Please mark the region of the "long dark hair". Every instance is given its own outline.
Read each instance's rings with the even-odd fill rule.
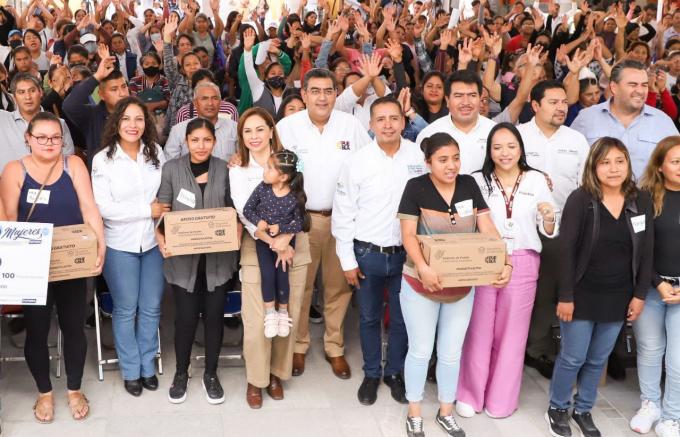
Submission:
[[[621,187],[621,192],[627,200],[636,198],[637,194],[636,182],[633,174],[630,156],[627,148],[623,142],[616,138],[610,137],[602,137],[593,143],[584,166],[581,185],[584,190],[596,199],[601,200],[603,196],[601,188],[601,183],[597,177],[597,166],[606,156],[611,149],[616,149],[622,152],[627,162],[627,175]]]
[[[446,94],[445,90],[446,86],[446,77],[439,71],[434,70],[425,74],[417,91],[412,96],[412,104],[417,113],[427,121],[431,122],[435,120],[430,120],[430,116],[435,115],[429,111],[429,108],[424,96],[424,90],[425,84],[435,77],[440,79],[442,83],[442,88],[443,94],[440,111],[446,108]]]
[[[157,131],[153,120],[149,111],[144,103],[136,97],[130,96],[122,99],[117,103],[113,111],[107,119],[102,137],[100,150],[107,149],[106,155],[109,159],[113,159],[117,145],[120,139],[119,128],[121,120],[127,108],[131,105],[136,105],[143,111],[145,125],[141,140],[143,147],[142,151],[146,161],[152,163],[156,168],[160,168],[160,161],[157,154],[156,144],[157,142]]]
[[[495,164],[491,157],[493,138],[496,132],[503,129],[508,130],[516,139],[520,147],[520,157],[518,163],[519,171],[526,172],[532,170],[536,170],[527,163],[525,149],[521,134],[513,124],[508,122],[503,122],[494,126],[489,133],[487,139],[485,159],[481,171],[485,182],[488,189],[488,193],[491,194],[493,190],[492,177],[491,176],[495,169]]]
[[[278,171],[287,176],[290,189],[296,199],[299,212],[303,220],[302,229],[305,232],[309,232],[311,225],[311,218],[306,208],[307,197],[304,190],[304,180],[302,171],[298,170],[299,159],[294,152],[287,150],[283,150],[272,154],[273,161]]]

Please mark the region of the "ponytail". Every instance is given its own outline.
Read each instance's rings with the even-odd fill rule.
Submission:
[[[278,152],[273,153],[274,161],[275,165],[280,172],[287,175],[291,192],[295,196],[299,213],[302,218],[302,232],[309,232],[311,225],[311,218],[306,209],[307,196],[304,190],[304,181],[303,174],[300,167],[300,160],[294,152],[287,150],[283,150]]]

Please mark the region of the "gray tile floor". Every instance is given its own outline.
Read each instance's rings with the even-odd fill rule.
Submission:
[[[174,372],[174,355],[172,351],[172,315],[169,307],[162,321],[163,362],[165,373],[160,377],[161,389],[156,392],[145,391],[140,398],[133,398],[124,391],[118,372],[114,370],[106,371],[103,383],[97,380],[94,330],[87,331],[90,341],[83,388],[91,403],[92,414],[84,423],[76,423],[70,418],[65,398],[65,378],[53,379],[57,403],[55,423],[42,426],[33,421],[32,408],[36,394],[33,381],[24,363],[5,363],[2,368],[0,391],[2,398],[3,437],[44,436],[92,437],[175,436],[253,436],[300,437],[307,436],[388,437],[403,436],[406,407],[393,402],[385,385],[381,386],[377,403],[370,407],[361,406],[356,399],[356,391],[361,381],[361,356],[358,335],[357,311],[351,308],[346,325],[347,357],[354,373],[350,380],[342,381],[334,377],[324,359],[321,344],[322,330],[320,325],[313,325],[313,347],[309,352],[306,373],[285,383],[285,400],[273,401],[265,395],[263,409],[251,411],[245,401],[245,370],[226,361],[218,372],[227,395],[227,401],[221,406],[211,406],[205,401],[199,378],[195,377],[190,382],[187,402],[180,405],[169,404],[166,395]],[[470,437],[536,437],[549,435],[543,417],[547,401],[548,382],[532,369],[525,369],[519,410],[510,418],[499,420],[490,419],[483,415],[459,421]],[[593,416],[605,437],[635,436],[627,424],[638,405],[637,379],[633,369],[624,383],[609,381],[602,389]],[[435,386],[428,383],[424,411],[426,416],[425,429],[428,436],[445,436],[432,419],[437,410]],[[21,353],[3,340],[3,354]],[[197,367],[193,375],[199,376],[203,373]],[[110,333],[106,333],[105,342],[111,342]],[[108,323],[104,330],[110,331]]]

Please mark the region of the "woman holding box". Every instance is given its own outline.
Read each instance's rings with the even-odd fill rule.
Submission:
[[[502,235],[513,261],[512,279],[506,287],[476,286],[472,314],[463,349],[457,395],[456,412],[463,417],[471,417],[483,409],[490,418],[508,417],[517,409],[523,369],[523,358],[536,289],[541,247],[539,231],[550,238],[557,234],[553,197],[544,174],[528,166],[521,134],[512,123],[502,123],[495,126],[488,135],[486,157],[481,171],[473,175],[490,209],[494,223]]]
[[[209,404],[219,404],[225,401],[224,393],[217,374],[218,359],[222,343],[224,303],[227,283],[237,269],[238,251],[174,256],[166,249],[165,238],[161,230],[157,228],[156,235],[161,252],[165,259],[164,268],[166,281],[172,285],[175,303],[175,338],[176,372],[169,393],[169,402],[180,403],[186,399],[189,366],[192,346],[195,336],[199,315],[203,314],[206,357],[203,386]],[[163,204],[171,204],[171,211],[181,211],[210,208],[233,207],[229,186],[227,163],[211,154],[216,141],[214,125],[206,119],[196,118],[188,123],[185,136],[190,154],[168,161],[163,168],[160,188],[158,192],[158,201]],[[242,227],[238,224],[239,234]]]
[[[169,206],[159,203],[156,198],[161,179],[161,168],[165,161],[162,150],[156,142],[157,132],[149,111],[142,102],[135,97],[128,97],[119,101],[113,112],[109,115],[102,138],[102,149],[93,157],[92,172],[92,181],[95,200],[104,220],[105,228],[107,262],[103,273],[110,290],[114,305],[112,321],[115,345],[126,391],[134,396],[140,396],[143,388],[155,391],[158,387],[154,361],[158,348],[158,331],[161,301],[164,287],[163,258],[157,246],[154,230],[154,220],[169,210]]]
[[[94,201],[87,169],[82,161],[74,156],[66,157],[62,155],[63,135],[61,121],[51,113],[42,112],[36,115],[28,125],[25,137],[30,153],[27,157],[7,164],[0,179],[0,193],[9,221],[52,223],[55,227],[71,225],[86,224],[92,228],[98,238],[98,252],[94,276],[101,272],[105,254],[104,230],[101,217]],[[50,282],[45,306],[23,306],[26,325],[25,359],[38,387],[39,395],[34,407],[34,417],[40,423],[51,423],[54,418],[54,403],[50,377],[49,354],[47,343],[53,304],[57,307],[58,320],[64,339],[64,356],[67,376],[68,402],[74,420],[84,420],[89,414],[88,401],[80,390],[87,348],[87,343],[84,331],[86,303],[86,278]]]
[[[660,437],[680,436],[680,343],[676,337],[680,329],[680,220],[680,136],[671,136],[660,141],[651,156],[641,180],[641,187],[652,195],[654,210],[654,263],[652,271],[652,284],[647,293],[644,311],[633,325],[637,344],[637,365],[642,404],[639,410],[630,423],[631,428],[641,434],[649,432],[656,421],[655,434]],[[665,387],[662,403],[661,379],[665,353]]]
[[[629,154],[624,144],[616,138],[604,137],[593,143],[585,164],[581,186],[570,194],[565,205],[561,222],[562,274],[558,295],[557,316],[560,320],[561,346],[555,365],[549,393],[549,408],[545,415],[552,436],[571,436],[570,421],[576,425],[583,436],[600,436],[590,413],[596,401],[598,385],[605,365],[625,320],[635,321],[643,310],[645,297],[650,286],[653,249],[653,225],[654,209],[649,195],[637,189],[634,183]],[[573,385],[577,387],[571,415]]]
[[[422,141],[421,145],[430,173],[411,179],[406,185],[398,211],[403,241],[408,256],[407,265],[413,264],[420,280],[404,273],[400,298],[403,315],[408,335],[409,347],[405,363],[405,376],[406,394],[409,404],[406,426],[408,437],[419,437],[423,435],[423,419],[421,413],[421,406],[428,365],[437,332],[437,382],[440,407],[436,417],[437,422],[449,436],[463,436],[464,432],[458,425],[453,416],[453,404],[456,395],[461,351],[472,309],[474,297],[471,287],[442,288],[440,276],[426,264],[416,235],[422,235],[478,232],[500,238],[492,220],[486,203],[473,177],[459,174],[460,164],[460,150],[456,141],[447,133],[437,133]],[[505,287],[510,279],[512,268],[511,260],[506,256],[504,268],[494,286]]]
[[[249,222],[243,215],[245,205],[255,189],[263,180],[263,173],[271,154],[283,150],[272,116],[265,109],[254,107],[241,114],[238,126],[239,145],[238,150],[239,166],[230,169],[231,194],[238,214],[247,231],[243,235],[241,248],[242,286],[242,316],[244,327],[244,356],[246,364],[247,389],[246,399],[250,407],[256,409],[262,406],[262,387],[273,400],[284,399],[282,380],[290,379],[292,372],[292,359],[295,336],[266,338],[264,334],[264,323],[265,313],[260,272],[255,241],[256,224]],[[290,287],[288,314],[292,321],[291,331],[295,332],[300,311],[308,266],[311,262],[307,233],[299,233],[295,236],[295,249],[289,245],[293,234],[284,234],[274,237],[274,242],[271,246],[277,253],[280,261],[287,264]]]

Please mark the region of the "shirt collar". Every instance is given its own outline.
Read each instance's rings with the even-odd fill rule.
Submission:
[[[613,100],[613,97],[610,97],[608,100],[600,104],[602,112],[608,112],[612,117],[616,118],[612,112],[611,109],[611,104]],[[650,106],[645,103],[641,111],[638,115],[638,117],[641,115],[648,115],[646,116],[654,115],[654,113],[651,106]]]
[[[115,152],[114,150],[113,160],[122,159],[127,159],[131,160],[131,159],[128,154],[124,151],[118,142],[117,141]],[[143,154],[144,147],[144,143],[140,143],[140,148],[138,153],[137,155],[138,159],[140,155]]]
[[[28,121],[24,119],[19,110],[17,108],[16,110],[12,112],[13,117],[15,122],[22,121],[27,124],[28,124]],[[41,105],[40,110],[40,111],[44,111],[44,110]]]
[[[479,113],[474,127],[468,132],[467,133],[463,131],[457,127],[453,120],[452,115],[449,114],[448,117],[447,117],[453,128],[455,130],[461,133],[462,134],[467,135],[472,133],[476,131],[479,127],[481,122],[481,117],[482,117]]]
[[[545,135],[537,124],[535,120],[535,116],[527,123],[535,132],[543,137],[548,139],[556,137],[564,128],[566,126],[562,125],[554,132],[552,136],[548,137]]]

